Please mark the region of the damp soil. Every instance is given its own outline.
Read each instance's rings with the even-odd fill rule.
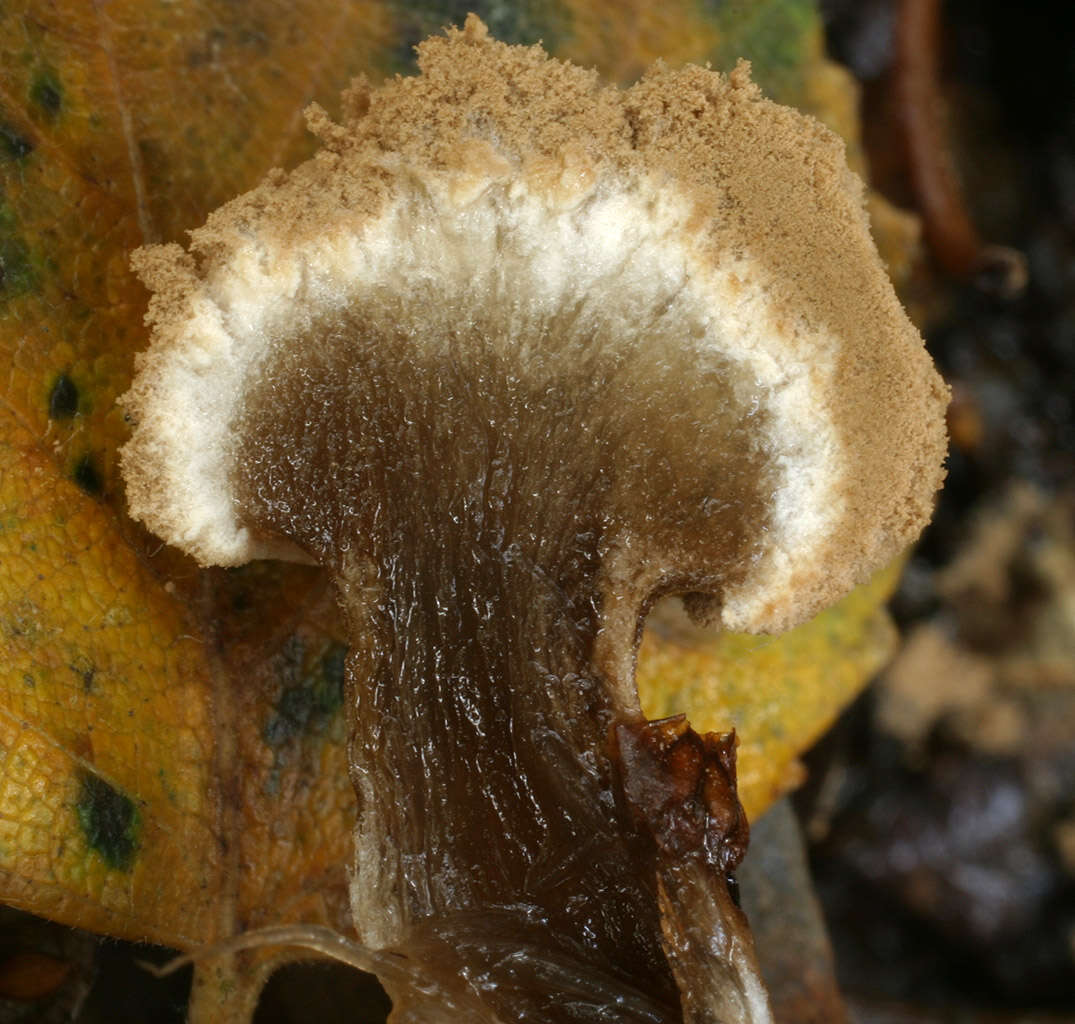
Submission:
[[[1075,41],[1075,13],[954,0],[941,5],[943,38],[941,77],[951,152],[971,214],[987,240],[1014,247],[1027,257],[1029,280],[1021,297],[999,298],[979,281],[957,282],[924,265],[912,289],[920,298],[927,344],[954,391],[948,476],[933,523],[918,546],[892,608],[907,640],[893,669],[851,709],[810,759],[811,781],[798,799],[813,842],[813,867],[837,952],[840,981],[864,1022],[1071,1021],[1075,1012],[1075,861],[1066,853],[1075,787],[1075,694],[1071,671],[1070,607],[1075,468],[1075,288],[1075,83],[1068,58]],[[873,183],[904,203],[888,156],[898,152],[893,123],[885,118],[891,50],[888,37],[900,6],[891,0],[827,2],[830,50],[863,80]],[[933,701],[962,682],[952,666],[970,666],[985,683],[973,702],[953,706]],[[885,711],[894,691],[917,698],[915,729],[895,729]],[[935,641],[930,658],[910,658],[923,636]],[[956,564],[971,587],[952,586]],[[1003,545],[990,548],[982,523]]]

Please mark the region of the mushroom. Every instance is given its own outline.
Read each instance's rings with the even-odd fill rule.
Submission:
[[[330,570],[349,633],[350,767],[359,802],[351,899],[355,930],[365,946],[403,954],[415,984],[393,988],[395,1020],[527,1021],[764,1021],[770,1018],[744,921],[725,884],[746,844],[746,824],[735,794],[733,740],[694,734],[685,720],[645,721],[634,684],[634,654],[647,609],[661,595],[684,594],[695,613],[730,630],[781,631],[811,616],[891,558],[920,532],[943,474],[945,389],[891,289],[868,232],[861,183],[845,166],[842,143],[811,118],[763,99],[743,64],[730,74],[657,66],[627,91],[600,84],[595,73],[493,40],[476,17],[419,47],[421,75],[345,92],[341,126],[314,106],[307,115],[324,148],[311,160],[223,206],[192,237],[190,254],[174,244],[140,250],[134,263],[151,291],[152,343],[123,402],[136,427],[122,454],[131,514],[205,565],[235,566],[260,557],[315,561]]]

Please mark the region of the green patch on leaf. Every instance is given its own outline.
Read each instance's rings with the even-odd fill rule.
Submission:
[[[141,817],[135,804],[130,798],[96,775],[84,771],[80,776],[76,815],[81,829],[90,848],[99,854],[110,868],[126,872],[130,870],[138,852]]]
[[[62,85],[56,72],[50,68],[42,68],[33,77],[29,91],[29,96],[32,103],[50,120],[54,119],[63,110],[64,94]]]
[[[752,77],[772,99],[793,105],[801,90],[803,70],[811,60],[821,24],[816,0],[697,0],[707,18],[717,29],[722,42],[709,57],[715,68],[726,71],[732,69],[740,58],[752,61]]]
[[[33,143],[10,124],[0,119],[0,159],[5,159],[19,161],[28,156],[34,149]]]
[[[293,642],[285,653],[284,677],[290,680],[282,691],[263,730],[263,739],[270,747],[281,747],[300,734],[307,732],[321,733],[343,704],[346,647],[338,643],[331,643],[324,652],[308,669],[304,669],[305,653],[299,642]]]
[[[11,300],[36,288],[40,279],[32,258],[31,250],[16,230],[15,218],[9,207],[0,202],[0,310]]]
[[[397,0],[391,7],[396,28],[394,36],[399,42],[390,62],[392,71],[411,73],[416,69],[414,47],[428,36],[441,34],[447,26],[462,26],[468,13],[474,13],[485,23],[493,37],[505,43],[532,45],[541,41],[546,51],[555,51],[564,39],[568,18],[556,0],[427,0],[415,3],[401,3]]]

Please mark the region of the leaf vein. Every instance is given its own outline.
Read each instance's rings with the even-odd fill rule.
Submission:
[[[147,244],[157,240],[157,236],[148,207],[144,167],[134,128],[133,117],[122,88],[109,23],[99,0],[93,0],[93,8],[98,24],[100,45],[105,55],[127,150],[135,196],[136,210],[143,243]]]

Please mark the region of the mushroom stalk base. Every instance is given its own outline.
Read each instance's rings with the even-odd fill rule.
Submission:
[[[367,943],[404,952],[448,990],[460,985],[474,991],[489,1021],[646,1021],[735,1022],[752,1020],[743,966],[752,957],[745,922],[729,897],[725,881],[745,849],[745,826],[734,790],[734,766],[709,755],[708,786],[701,737],[695,749],[665,760],[642,756],[623,739],[648,736],[654,727],[614,698],[617,690],[596,666],[600,532],[577,521],[552,525],[560,544],[483,546],[478,537],[436,529],[418,499],[405,506],[419,519],[391,532],[406,541],[339,584],[357,641],[349,665],[353,702],[352,777],[361,800],[352,899],[356,926]]]

